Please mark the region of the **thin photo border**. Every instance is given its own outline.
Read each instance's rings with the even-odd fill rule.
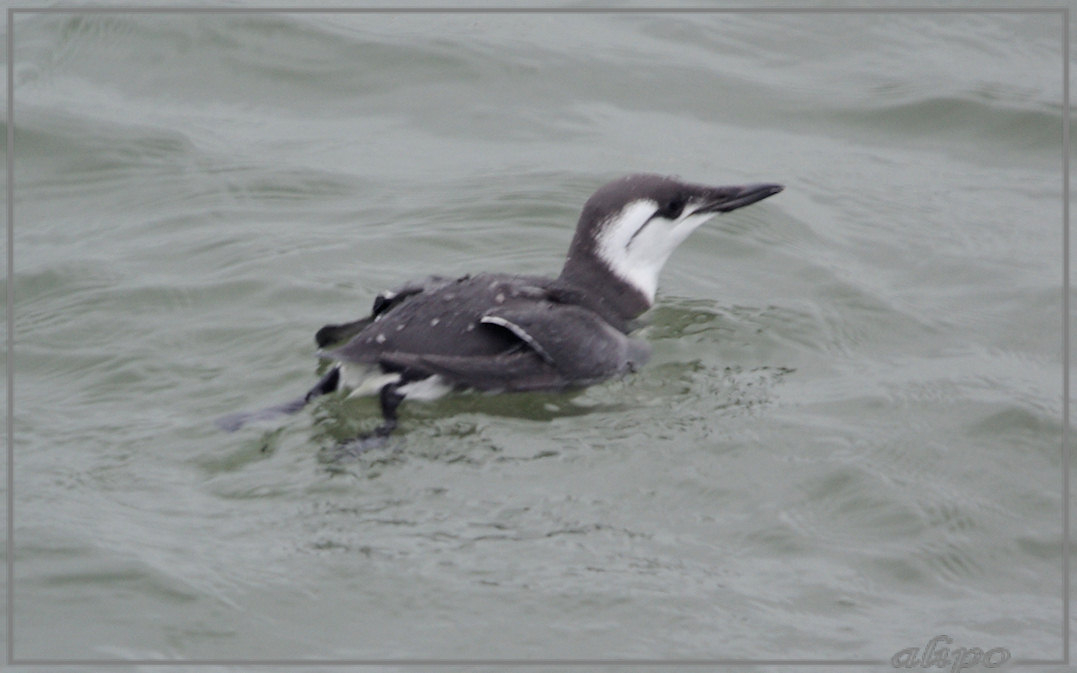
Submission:
[[[14,300],[14,27],[17,14],[261,14],[644,14],[1058,14],[1062,20],[1062,123],[1061,134],[1063,206],[1062,211],[1062,383],[1063,391],[1061,452],[1062,456],[1062,659],[1014,659],[1013,664],[1045,666],[1069,665],[1070,661],[1069,623],[1070,619],[1070,522],[1070,462],[1069,441],[1070,369],[1069,302],[1070,280],[1069,250],[1070,116],[1069,73],[1070,47],[1070,11],[1068,7],[986,8],[930,7],[858,7],[830,8],[782,7],[700,8],[689,7],[569,8],[518,7],[402,7],[335,8],[327,7],[236,7],[134,6],[104,5],[81,7],[8,7],[6,19],[7,94],[6,109],[6,215],[7,221],[6,326],[6,551],[6,664],[29,666],[281,666],[537,666],[625,665],[638,666],[891,666],[887,659],[582,659],[525,659],[507,658],[493,659],[381,658],[359,659],[101,659],[87,658],[55,659],[41,658],[19,659],[14,658],[14,547]]]

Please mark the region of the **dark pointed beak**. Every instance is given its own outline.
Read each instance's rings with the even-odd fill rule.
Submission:
[[[770,183],[759,183],[745,185],[717,187],[709,190],[702,205],[694,211],[698,213],[707,212],[718,212],[725,213],[760,201],[778,193],[785,189],[782,185]]]

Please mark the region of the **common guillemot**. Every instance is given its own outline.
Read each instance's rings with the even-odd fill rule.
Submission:
[[[768,183],[711,187],[649,173],[626,176],[600,187],[584,205],[565,263],[558,278],[487,273],[453,279],[433,276],[381,293],[375,298],[370,315],[350,323],[326,325],[315,334],[322,356],[336,362],[305,396],[265,410],[230,415],[217,422],[232,431],[250,421],[298,411],[316,397],[342,389],[379,396],[383,421],[373,433],[357,440],[363,449],[378,445],[397,427],[397,408],[405,398],[432,399],[456,387],[500,392],[553,390],[587,386],[636,369],[648,359],[649,344],[629,336],[634,320],[654,304],[659,272],[675,248],[712,216],[756,203],[783,190],[781,185]]]

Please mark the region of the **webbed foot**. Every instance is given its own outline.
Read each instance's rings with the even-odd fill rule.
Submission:
[[[338,459],[346,457],[355,458],[373,449],[383,449],[389,444],[390,436],[397,426],[397,410],[405,396],[397,391],[402,382],[387,384],[380,389],[379,398],[382,413],[384,421],[373,432],[360,435],[354,439],[339,444],[332,450],[333,458]]]

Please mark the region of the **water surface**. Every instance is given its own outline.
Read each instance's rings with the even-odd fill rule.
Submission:
[[[958,647],[1005,648],[1017,659],[1061,657],[1061,48],[1056,14],[840,15],[296,14],[19,14],[15,32],[15,657],[156,659],[573,658],[880,659],[947,633]],[[406,407],[398,444],[355,462],[329,462],[326,449],[377,422],[374,401],[326,398],[282,424],[222,434],[212,417],[287,400],[315,381],[314,330],[364,313],[379,290],[416,276],[477,271],[557,272],[583,200],[609,178],[641,170],[706,182],[780,181],[783,194],[709,223],[672,257],[643,335],[654,345],[654,359],[641,374],[568,395],[462,396]]]

